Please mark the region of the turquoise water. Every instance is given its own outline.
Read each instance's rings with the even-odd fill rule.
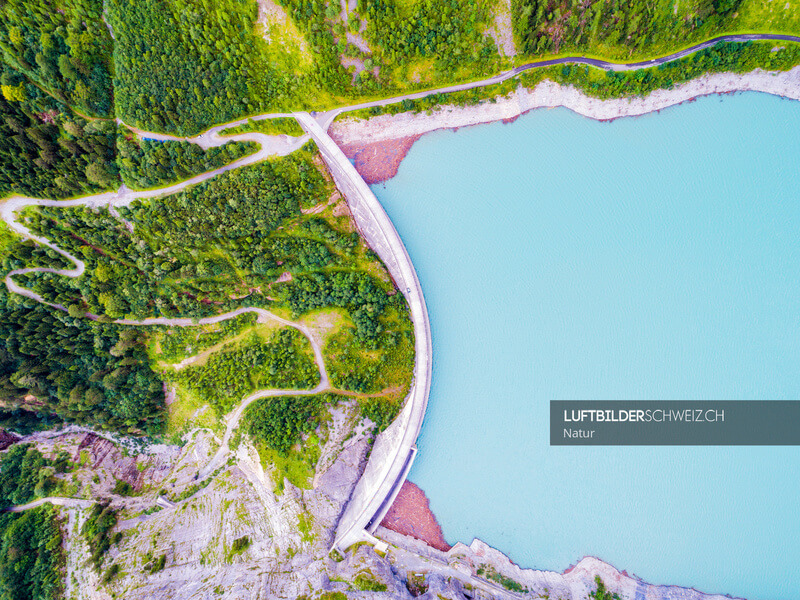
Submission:
[[[600,124],[562,109],[536,111],[508,125],[496,124],[424,136],[413,148],[393,180],[373,188],[400,232],[418,271],[430,311],[434,348],[434,376],[429,407],[410,479],[423,487],[450,543],[481,538],[524,566],[560,570],[591,554],[654,583],[675,584],[762,600],[800,598],[800,448],[572,448],[548,446],[548,400],[553,399],[800,399],[800,103],[754,93],[704,99],[647,116]]]

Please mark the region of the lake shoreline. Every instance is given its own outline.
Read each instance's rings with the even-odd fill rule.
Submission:
[[[388,114],[365,119],[345,117],[334,122],[328,131],[368,184],[381,183],[394,177],[401,163],[415,142],[424,134],[443,129],[456,129],[499,121],[510,123],[530,111],[540,108],[564,107],[583,116],[600,121],[612,121],[619,118],[644,115],[713,94],[727,94],[746,91],[756,91],[800,101],[800,66],[788,71],[770,72],[759,69],[744,74],[724,73],[706,75],[667,90],[657,90],[646,96],[603,100],[588,96],[573,86],[563,86],[548,80],[542,81],[533,89],[520,88],[507,96],[473,106],[443,105],[429,112]]]
[[[747,449],[602,449],[568,452],[549,448],[548,399],[555,397],[639,397],[651,390],[674,397],[730,397],[744,389],[752,397],[798,383],[783,350],[763,364],[774,365],[774,378],[747,366],[775,340],[800,339],[779,333],[795,321],[789,293],[761,293],[774,284],[749,285],[768,271],[787,281],[786,268],[799,265],[797,238],[768,228],[800,220],[795,199],[799,105],[769,94],[709,96],[648,118],[620,120],[608,126],[564,110],[534,112],[514,124],[439,133],[417,146],[397,177],[374,189],[409,249],[423,282],[434,331],[435,386],[409,479],[423,489],[450,545],[478,538],[508,554],[519,565],[559,572],[582,555],[595,555],[646,580],[764,600],[779,599],[788,565],[767,559],[751,562],[756,547],[788,546],[785,523],[796,523],[783,496],[758,496],[771,511],[759,511],[736,490],[767,487],[773,456],[797,466],[793,448],[777,449],[765,454]],[[476,281],[491,272],[491,289],[476,292]],[[650,519],[651,514],[670,514],[670,521]],[[517,582],[515,571],[496,569]],[[737,515],[737,529],[730,527],[729,514]],[[718,564],[738,565],[720,572]]]

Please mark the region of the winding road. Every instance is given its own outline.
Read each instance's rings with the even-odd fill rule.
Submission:
[[[256,400],[268,397],[306,395],[313,395],[332,389],[325,364],[320,343],[306,325],[285,319],[265,309],[256,307],[244,307],[225,313],[200,319],[182,318],[168,318],[160,317],[141,320],[119,319],[114,322],[125,325],[139,326],[162,325],[172,327],[184,327],[199,326],[218,323],[251,312],[259,315],[258,321],[271,320],[300,331],[308,340],[314,353],[314,359],[320,374],[320,384],[309,390],[288,389],[284,390],[259,390],[243,399],[233,411],[225,416],[226,430],[219,448],[207,465],[200,472],[198,480],[204,479],[221,465],[229,454],[229,442],[246,408]]]
[[[63,306],[46,302],[41,296],[14,283],[12,276],[36,272],[53,273],[69,277],[77,277],[83,274],[86,265],[83,261],[56,246],[45,238],[35,235],[26,227],[16,220],[16,213],[29,206],[41,206],[60,207],[83,206],[94,208],[108,207],[112,215],[119,218],[114,209],[119,206],[126,206],[135,200],[154,198],[176,193],[192,185],[200,183],[225,172],[265,160],[271,156],[285,156],[299,149],[309,140],[308,136],[293,138],[289,136],[269,136],[255,132],[223,137],[217,133],[225,127],[219,126],[197,136],[184,138],[160,134],[135,131],[141,136],[150,139],[185,141],[198,144],[205,148],[222,145],[230,141],[251,141],[259,144],[260,149],[256,152],[223,166],[167,187],[142,191],[133,191],[123,185],[118,190],[69,200],[55,200],[13,196],[4,201],[0,209],[0,218],[14,231],[23,237],[50,248],[75,264],[75,269],[26,268],[12,271],[6,275],[5,282],[9,290],[52,307],[65,310]]]
[[[61,497],[46,497],[21,505],[12,506],[4,509],[4,512],[10,512],[14,513],[21,512],[41,506],[48,503],[58,506],[85,508],[92,506],[95,502],[91,500]]]
[[[253,116],[213,127],[194,137],[182,137],[130,129],[145,139],[190,141],[205,149],[233,141],[252,141],[260,144],[258,151],[222,167],[164,188],[135,192],[123,186],[116,191],[63,201],[14,196],[6,200],[0,208],[0,217],[16,233],[54,250],[75,265],[73,269],[28,268],[11,271],[4,279],[9,291],[64,311],[65,307],[47,302],[39,295],[14,283],[13,276],[33,272],[51,273],[68,277],[79,277],[85,272],[85,263],[43,237],[37,236],[16,220],[16,212],[28,206],[71,206],[106,207],[118,219],[115,207],[124,206],[135,200],[169,195],[228,171],[264,160],[270,156],[291,154],[313,137],[345,197],[364,236],[384,262],[409,303],[415,330],[415,358],[414,381],[405,406],[399,417],[376,441],[369,463],[339,524],[335,545],[343,549],[355,542],[370,538],[403,482],[416,452],[415,442],[421,426],[429,392],[431,369],[431,339],[424,299],[413,266],[397,233],[374,195],[326,132],[333,120],[342,113],[367,108],[498,84],[531,69],[562,64],[584,64],[615,71],[623,71],[655,66],[679,59],[721,42],[774,41],[800,42],[800,36],[777,34],[736,34],[717,37],[663,57],[632,63],[619,63],[577,56],[534,61],[486,79],[342,107],[312,115],[305,113],[271,113]],[[199,478],[207,477],[223,464],[229,452],[228,443],[247,406],[260,398],[291,395],[314,394],[331,389],[319,343],[305,326],[279,317],[263,309],[252,307],[198,320],[183,318],[120,319],[117,323],[129,325],[195,326],[219,322],[251,311],[299,330],[310,340],[320,375],[320,383],[312,390],[261,390],[243,399],[234,411],[225,416],[227,426],[220,448],[199,474]],[[252,132],[222,137],[221,130],[255,120],[271,119],[278,117],[295,117],[309,134],[299,137],[273,136]],[[45,502],[77,507],[87,500],[48,498],[8,510],[23,510]]]
[[[533,69],[566,64],[582,64],[613,71],[626,71],[657,66],[683,58],[701,50],[712,47],[719,43],[729,42],[770,41],[786,41],[800,43],[800,36],[780,34],[732,34],[719,36],[667,55],[649,60],[630,63],[609,61],[581,56],[568,56],[529,62],[486,79],[432,89],[380,100],[366,102],[333,109],[316,114],[316,118],[324,130],[327,130],[336,117],[346,112],[398,103],[404,100],[417,100],[432,95],[463,91],[498,84]]]
[[[271,136],[254,132],[222,137],[218,133],[230,124],[213,128],[198,136],[187,138],[141,131],[129,127],[141,137],[149,139],[185,141],[196,143],[205,149],[222,145],[230,141],[250,141],[258,143],[260,147],[258,151],[222,167],[167,187],[144,191],[132,191],[123,186],[116,192],[108,192],[72,200],[60,201],[14,196],[5,201],[0,209],[0,216],[9,227],[23,237],[50,248],[74,264],[73,269],[57,269],[42,267],[33,267],[13,270],[6,275],[5,283],[9,291],[65,312],[63,305],[48,302],[38,294],[17,284],[13,279],[16,275],[40,272],[75,278],[84,274],[86,267],[84,261],[57,246],[45,238],[36,235],[16,220],[16,212],[30,206],[52,206],[56,207],[85,206],[93,208],[124,206],[137,199],[157,197],[172,194],[227,171],[252,164],[276,155],[287,155],[302,147],[310,139],[308,135],[295,138],[287,136]],[[229,452],[228,443],[246,408],[254,401],[265,397],[314,394],[331,389],[320,343],[306,326],[283,318],[265,309],[256,307],[245,307],[222,314],[199,319],[155,317],[141,320],[119,319],[113,322],[124,325],[147,326],[192,327],[218,323],[251,312],[259,314],[259,322],[268,319],[298,330],[309,340],[320,375],[320,383],[312,390],[260,390],[242,400],[235,410],[225,417],[226,429],[221,446],[200,474],[201,480],[223,463]],[[96,319],[98,315],[88,314],[87,318]]]

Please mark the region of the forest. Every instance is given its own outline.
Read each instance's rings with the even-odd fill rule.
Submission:
[[[292,285],[288,286],[286,295],[287,301],[295,316],[326,306],[333,306],[351,309],[351,317],[356,325],[358,333],[362,338],[374,338],[381,330],[375,319],[383,310],[389,300],[384,290],[376,284],[372,277],[364,273],[353,273],[336,272],[328,274],[315,273],[296,278]]]
[[[477,77],[498,69],[499,57],[493,41],[483,33],[493,17],[491,2],[462,3],[455,0],[426,0],[409,5],[395,0],[365,0],[351,16],[349,25],[342,22],[338,9],[321,0],[281,0],[303,40],[290,39],[289,60],[269,39],[284,39],[290,30],[276,31],[274,23],[264,35],[256,2],[167,0],[110,0],[108,19],[114,34],[114,88],[118,116],[141,129],[194,135],[210,125],[261,112],[318,108],[357,98],[373,97],[416,86],[433,81],[443,81],[448,77]],[[346,32],[355,33],[360,22],[372,52],[350,42]],[[354,60],[364,66],[356,76],[345,67]],[[272,128],[263,121],[258,126]]]
[[[194,134],[211,125],[260,112],[318,108],[440,83],[486,76],[501,69],[501,60],[488,30],[495,8],[491,2],[363,0],[345,21],[338,9],[320,0],[281,0],[292,21],[281,30],[277,24],[263,25],[257,2],[190,0],[109,0],[104,23],[101,0],[69,0],[61,11],[51,11],[43,0],[8,0],[0,11],[0,53],[3,57],[2,96],[7,131],[0,146],[0,176],[6,163],[30,171],[26,176],[0,183],[0,187],[59,198],[114,186],[120,178],[147,187],[176,180],[200,168],[195,158],[162,156],[170,165],[159,164],[164,173],[148,164],[131,174],[129,147],[118,161],[79,117],[117,116],[144,130]],[[512,0],[513,30],[522,57],[571,52],[620,59],[660,55],[728,31],[765,30],[800,33],[800,15],[753,0],[697,0],[677,5],[670,0],[624,2],[616,0]],[[228,131],[261,130],[270,133],[299,134],[295,122],[252,122]],[[284,56],[271,38],[291,39]],[[14,161],[14,153],[20,145],[25,156]],[[109,123],[101,134],[114,136]]]
[[[528,56],[573,53],[588,54],[613,59],[641,58],[667,54],[687,46],[722,34],[748,31],[794,33],[800,32],[800,16],[795,11],[787,10],[788,4],[759,0],[697,0],[692,2],[676,3],[672,0],[587,0],[512,0],[513,29],[519,51]]]
[[[342,398],[334,394],[319,394],[321,395],[287,396],[261,399],[250,405],[245,413],[246,432],[251,435],[257,443],[262,443],[285,457],[293,446],[301,442],[302,435],[313,432],[319,425],[323,410],[329,405],[336,403]]]
[[[9,450],[0,456],[0,511],[10,506],[25,504],[39,498],[47,497],[55,490],[58,484],[55,474],[67,472],[71,466],[70,456],[66,454],[60,454],[56,460],[49,460],[36,449],[33,444],[13,444]]]
[[[248,70],[246,45],[250,40],[254,3],[225,3],[148,0],[114,0],[109,2],[108,20],[115,34],[114,53],[115,72],[114,81],[117,112],[126,122],[145,130],[193,133],[200,132],[204,123],[223,122],[249,112]]]
[[[455,76],[463,76],[465,70],[472,77],[493,72],[499,68],[499,57],[493,39],[483,34],[491,19],[492,3],[486,0],[471,2],[461,2],[457,0],[422,0],[412,3],[395,0],[362,0],[359,4],[359,13],[366,21],[366,37],[373,47],[380,50],[378,54],[379,63],[391,69],[426,60],[432,60],[432,73],[426,68],[421,74],[428,82],[433,74],[436,81]],[[410,83],[401,79],[400,84]]]
[[[20,218],[29,227],[86,262],[87,275],[72,279],[49,273],[16,275],[16,282],[69,309],[66,314],[6,295],[9,338],[2,386],[9,401],[29,394],[44,402],[39,415],[55,414],[60,419],[109,429],[156,434],[164,431],[163,378],[173,382],[223,415],[248,393],[263,388],[311,389],[320,381],[306,338],[293,329],[280,330],[270,338],[245,331],[252,326],[256,315],[248,314],[213,328],[129,328],[111,323],[110,319],[162,316],[209,316],[244,306],[262,306],[300,316],[322,309],[345,309],[346,323],[328,344],[331,375],[336,386],[361,393],[378,393],[390,388],[395,396],[404,393],[413,362],[413,336],[404,303],[378,267],[345,216],[333,217],[329,207],[325,213],[304,216],[299,209],[324,203],[334,194],[332,184],[313,163],[311,148],[291,155],[230,171],[165,198],[137,201],[119,212],[134,225],[131,229],[105,209],[97,211],[83,207],[30,207]],[[6,232],[4,268],[71,265],[52,250],[14,241]],[[165,365],[222,343],[203,363],[175,372],[151,369],[153,359]],[[18,343],[31,330],[33,314],[48,324]],[[92,355],[80,361],[63,353],[79,355],[91,343]],[[61,340],[64,327],[70,328],[70,342],[50,343],[50,338]],[[34,369],[32,361],[37,352],[47,357]],[[149,357],[152,340],[157,340],[157,351]],[[237,335],[236,343],[222,344]]]
[[[389,304],[385,286],[353,266],[364,263],[357,233],[339,230],[321,217],[300,218],[300,207],[310,207],[331,195],[332,187],[311,163],[313,145],[294,156],[231,172],[186,190],[164,202],[139,203],[124,213],[136,226],[133,232],[106,211],[52,208],[28,209],[23,218],[30,227],[86,261],[88,275],[74,280],[43,272],[17,276],[18,282],[69,308],[67,314],[0,292],[0,332],[8,342],[0,355],[0,387],[3,423],[22,432],[64,421],[131,433],[159,434],[165,423],[162,377],[151,369],[147,349],[152,334],[160,336],[163,359],[184,354],[180,341],[192,337],[199,348],[235,334],[233,324],[214,335],[138,330],[113,324],[109,319],[166,315],[193,316],[213,314],[239,306],[277,303],[303,313],[328,306],[344,307],[352,317],[347,347],[336,364],[361,389],[375,388],[377,366],[354,379],[358,361],[378,348],[387,352],[384,310]],[[140,139],[112,121],[92,118],[112,115],[115,107],[134,124],[185,132],[253,108],[252,48],[254,5],[207,6],[182,2],[110,2],[104,24],[101,1],[76,0],[55,13],[41,2],[9,1],[2,6],[2,64],[0,168],[0,191],[57,199],[112,189],[123,183],[135,190],[162,186],[220,166],[255,150],[252,144],[233,143],[204,152],[193,144]],[[183,371],[184,384],[225,411],[233,399],[258,385],[311,388],[319,378],[303,338],[290,329],[269,340],[251,340],[213,355],[205,367]],[[269,89],[311,87],[346,95],[352,93],[334,45],[312,68],[305,83],[261,76]],[[37,266],[72,268],[60,254],[15,238],[2,227],[3,269]],[[218,398],[213,391],[221,381],[234,382],[230,365],[239,360],[255,360],[254,372]],[[298,12],[311,10],[324,27],[307,30],[320,43],[332,40],[332,21],[312,3],[295,5]],[[295,120],[281,119],[254,123],[235,129],[300,134]],[[272,286],[274,301],[252,290]],[[287,270],[295,279],[276,285],[274,280]],[[270,102],[268,92],[257,101]]]
[[[96,212],[86,208],[44,208],[26,211],[25,216],[32,229],[46,235],[61,247],[83,258],[94,276],[71,280],[46,274],[17,277],[19,281],[64,305],[77,304],[80,310],[113,318],[161,316],[205,316],[252,303],[247,291],[280,270],[251,273],[257,268],[256,259],[266,260],[268,248],[274,245],[269,236],[286,218],[299,215],[300,207],[316,202],[315,194],[326,193],[327,186],[306,155],[299,154],[230,171],[161,200],[138,202],[120,212],[135,224],[133,233],[106,211]],[[256,303],[268,301],[257,296]]]
[[[27,435],[35,431],[57,428],[62,425],[63,421],[58,416],[53,413],[45,412],[37,412],[36,407],[31,406],[31,411],[24,408],[14,408],[0,407],[0,428],[13,431],[21,435]],[[6,360],[0,356],[0,361]]]
[[[0,600],[61,600],[63,596],[63,580],[61,575],[64,564],[61,526],[55,509],[49,504],[18,513],[0,513]],[[55,491],[58,484],[55,475],[69,470],[71,466],[70,456],[63,452],[54,460],[47,459],[31,444],[16,444],[0,456],[0,509],[29,502],[35,499],[48,496]]]
[[[116,162],[123,182],[128,188],[139,190],[165,186],[220,167],[235,161],[258,150],[257,144],[250,142],[230,142],[222,146],[214,147],[204,150],[196,144],[183,141],[161,141],[137,138],[129,132],[123,130],[118,133]]]
[[[65,559],[62,543],[61,525],[55,509],[50,505],[46,505],[19,513],[8,513],[0,514],[0,600],[60,600],[64,598],[64,584],[61,574],[65,564]]]
[[[233,142],[206,150],[188,142],[140,140],[124,127],[118,128],[112,120],[87,120],[25,80],[21,74],[4,65],[0,65],[2,81],[20,81],[21,90],[27,90],[23,97],[0,96],[0,194],[15,193],[37,197],[58,199],[117,188],[123,182],[133,189],[143,189],[170,184],[222,166],[256,151],[256,145],[251,142]]]
[[[109,189],[118,184],[117,168],[114,163],[116,132],[114,123],[109,121],[88,121],[25,80],[25,76],[0,63],[0,79],[3,83],[3,93],[0,97],[0,195],[14,192],[37,197],[62,198]],[[6,87],[15,84],[21,93],[9,94]]]
[[[259,389],[311,389],[319,383],[318,371],[311,354],[311,349],[307,339],[299,332],[290,328],[284,328],[274,333],[268,340],[264,340],[254,333],[232,348],[225,348],[210,355],[203,366],[190,366],[177,372],[173,376],[177,381],[209,402],[219,415],[224,415],[234,408],[245,396]]]
[[[265,59],[265,41],[254,33],[257,10],[257,3],[232,0],[108,0],[108,20],[115,34],[114,53],[114,87],[117,114],[130,124],[145,130],[194,134],[215,123],[223,123],[244,115],[287,107],[297,100],[298,83],[294,74],[277,70]]]
[[[344,218],[300,212],[329,201],[335,189],[314,163],[316,148],[311,144],[293,155],[230,171],[165,198],[136,202],[120,211],[131,227],[105,210],[53,207],[26,209],[22,218],[29,227],[85,261],[88,274],[75,280],[44,272],[17,276],[17,282],[68,308],[65,314],[0,291],[0,333],[7,342],[0,352],[0,420],[24,431],[63,420],[140,435],[165,431],[164,376],[154,371],[148,349],[157,338],[162,362],[217,345],[253,325],[251,315],[204,333],[201,329],[131,328],[112,323],[113,319],[164,316],[201,317],[245,306],[264,306],[297,318],[322,310],[341,310],[342,325],[327,338],[325,350],[333,386],[361,394],[387,394],[388,401],[363,400],[362,411],[383,427],[397,409],[412,368],[413,342],[406,306]],[[202,0],[109,0],[105,24],[100,0],[70,0],[54,12],[43,1],[9,0],[0,7],[0,193],[64,198],[126,186],[141,189],[166,185],[223,165],[255,151],[253,144],[234,142],[205,151],[190,143],[140,139],[107,117],[118,115],[143,128],[191,134],[212,123],[279,107],[328,103],[417,84],[413,73],[444,80],[495,71],[500,63],[493,42],[482,34],[492,17],[490,3],[362,1],[349,23],[320,0],[285,0],[282,4],[304,34],[314,61],[292,73],[272,61],[259,32],[257,3]],[[578,3],[571,0],[513,0],[515,32],[526,55],[577,50],[627,58],[714,35],[754,12],[750,0],[698,0],[676,16],[661,0],[644,8],[611,0]],[[185,369],[175,380],[223,412],[235,401],[260,386],[311,388],[319,377],[302,336],[288,329],[267,340],[250,336],[211,355],[204,365]],[[789,43],[722,44],[657,68],[614,73],[570,64],[523,74],[522,83],[530,86],[545,77],[575,85],[597,98],[639,94],[672,86],[706,72],[786,69],[800,62],[800,45]],[[4,272],[26,266],[70,267],[60,254],[17,239],[3,226],[0,239]],[[513,81],[498,86],[371,109],[363,114],[430,109],[441,102],[472,103],[513,89]],[[372,51],[357,50],[378,77],[352,80],[340,59],[353,51],[346,35],[359,32]],[[254,120],[225,131],[230,134],[246,131],[299,135],[294,119]],[[237,362],[254,364],[243,378],[234,377]]]
[[[112,40],[106,24],[102,21],[103,0],[68,0],[59,4],[59,10],[54,10],[53,4],[45,0],[5,0],[0,7],[0,50],[4,62],[59,101],[74,108],[85,115],[107,117],[113,113],[113,96],[111,74]],[[28,93],[22,78],[7,79],[4,73],[2,91],[4,98],[20,99]]]
[[[349,398],[382,431],[396,416],[412,379],[414,339],[407,305],[343,211],[336,212],[336,194],[312,143],[296,154],[231,171],[167,197],[140,201],[118,210],[127,223],[105,209],[57,207],[29,208],[21,217],[30,228],[86,262],[86,273],[75,280],[47,272],[15,276],[17,281],[67,309],[57,310],[0,289],[0,426],[22,433],[66,423],[164,440],[171,419],[164,394],[168,384],[212,409],[214,425],[246,396],[259,389],[288,389],[292,395],[259,399],[247,408],[241,427],[273,463],[282,490],[284,475],[303,488],[320,452],[316,432],[330,407]],[[263,112],[328,107],[403,90],[493,74],[505,65],[487,32],[494,6],[487,0],[362,0],[346,24],[337,6],[323,0],[278,0],[300,32],[301,62],[265,37],[257,2],[249,0],[3,0],[0,4],[0,196],[18,194],[59,200],[119,188],[146,189],[169,185],[256,152],[255,144],[235,142],[207,150],[186,142],[139,139],[115,118],[146,130],[192,135],[211,125]],[[790,33],[800,32],[800,18],[761,17],[770,0],[695,0],[678,4],[665,0],[511,0],[514,33],[523,62],[530,56],[571,52],[623,59],[661,54],[724,32],[761,26]],[[657,68],[615,73],[571,64],[527,73],[520,80],[529,86],[546,77],[603,98],[641,94],[668,88],[708,72],[785,69],[800,63],[798,43],[722,44]],[[57,511],[48,505],[18,513],[0,513],[0,600],[52,600],[64,598],[62,527]],[[16,444],[0,456],[0,509],[64,492],[62,475],[71,469],[69,455],[47,458],[29,444]],[[286,318],[331,321],[322,341],[333,393],[295,394],[320,383],[309,341],[295,329],[260,323],[252,312],[212,327],[130,327],[112,321],[123,318],[211,316],[245,306],[264,306]],[[113,533],[119,514],[105,502],[94,505],[79,530],[91,547],[90,562],[106,583],[122,569],[106,557],[123,533]],[[53,250],[20,239],[0,223],[1,275],[22,267],[72,268],[72,264]],[[429,110],[442,103],[470,104],[512,91],[518,80],[495,86],[369,109],[357,115]],[[303,134],[295,119],[251,120],[222,133]],[[209,355],[179,370],[170,365],[206,350]],[[612,597],[598,578],[593,598]],[[165,567],[166,553],[149,566],[152,573]],[[353,35],[363,36],[368,50],[353,44]],[[250,542],[241,536],[235,550]]]
[[[17,406],[26,395],[35,396],[40,405],[38,412],[55,414],[63,420],[114,431],[155,434],[161,431],[164,423],[164,397],[162,381],[150,367],[145,347],[146,333],[129,327],[89,320],[81,316],[72,316],[31,301],[22,302],[10,296],[4,286],[0,290],[0,335],[5,341],[5,348],[0,357],[0,399],[7,406]]]

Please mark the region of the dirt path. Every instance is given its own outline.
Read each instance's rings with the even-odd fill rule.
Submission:
[[[230,413],[225,418],[226,424],[226,430],[220,447],[210,461],[199,473],[198,480],[202,480],[223,464],[230,452],[229,443],[233,434],[238,427],[241,417],[246,409],[255,401],[263,398],[283,396],[297,396],[318,394],[331,389],[326,374],[324,377],[316,387],[310,390],[260,390],[247,397]]]
[[[36,267],[13,270],[6,275],[5,283],[9,291],[62,311],[67,311],[63,305],[48,302],[40,295],[17,284],[13,276],[30,273],[50,273],[73,278],[83,275],[86,267],[84,261],[57,246],[47,239],[36,235],[16,220],[16,212],[28,206],[86,206],[94,208],[124,206],[136,199],[157,197],[174,193],[227,171],[258,162],[276,154],[286,155],[302,147],[309,139],[308,134],[297,138],[251,133],[222,137],[217,133],[229,125],[216,127],[198,136],[188,138],[145,132],[132,128],[140,137],[162,140],[181,140],[196,143],[205,148],[222,145],[230,141],[254,141],[260,144],[260,151],[227,165],[164,188],[138,192],[130,191],[124,185],[116,192],[109,192],[66,201],[58,201],[17,196],[8,199],[0,209],[0,216],[11,229],[23,237],[50,248],[73,263],[76,267],[69,269],[57,269]],[[314,394],[331,389],[320,343],[306,325],[285,319],[263,308],[245,307],[219,315],[198,319],[157,317],[140,320],[118,319],[115,323],[136,326],[163,325],[173,327],[192,327],[217,323],[251,312],[258,313],[260,322],[267,319],[298,330],[309,340],[320,375],[320,383],[311,390],[260,390],[244,399],[234,411],[226,416],[227,426],[221,447],[201,473],[201,480],[221,465],[228,453],[228,443],[245,409],[255,400],[266,397],[287,395]],[[31,508],[51,499],[46,499],[17,509]],[[73,501],[70,499],[52,499],[55,503]],[[88,314],[87,318],[96,319],[97,315]]]
[[[16,513],[35,508],[48,503],[58,506],[85,508],[92,506],[95,502],[91,500],[87,500],[61,497],[47,497],[30,502],[26,504],[13,506],[6,508],[4,512],[9,512]]]

